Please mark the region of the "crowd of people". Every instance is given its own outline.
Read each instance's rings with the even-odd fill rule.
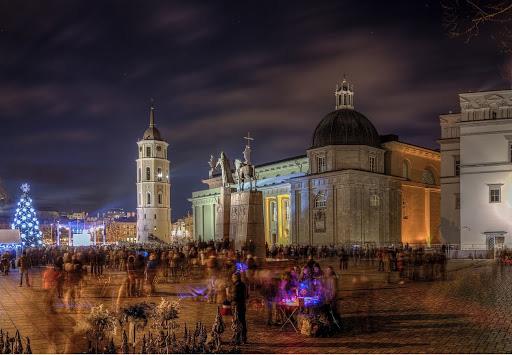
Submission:
[[[446,257],[443,250],[427,251],[421,248],[399,247],[320,246],[306,245],[273,246],[266,245],[268,259],[253,256],[255,247],[251,241],[239,251],[233,251],[228,242],[211,241],[144,247],[134,245],[130,247],[121,247],[114,245],[91,247],[64,247],[50,246],[31,248],[25,250],[3,249],[0,267],[6,276],[13,267],[20,268],[20,281],[19,286],[23,286],[23,277],[27,286],[31,285],[28,274],[31,267],[47,266],[43,276],[43,287],[47,290],[46,299],[52,312],[56,311],[54,305],[61,300],[72,305],[81,295],[86,282],[109,284],[111,275],[124,276],[118,297],[135,297],[155,294],[158,283],[203,278],[207,287],[200,291],[190,291],[187,296],[201,298],[224,307],[223,312],[229,310],[229,303],[236,308],[245,323],[245,303],[234,285],[241,283],[265,305],[266,324],[283,323],[283,314],[276,311],[277,307],[294,302],[299,298],[316,300],[314,305],[323,307],[331,314],[336,314],[338,277],[333,266],[328,266],[323,271],[319,261],[324,265],[331,259],[336,266],[338,258],[340,272],[359,265],[374,267],[379,271],[386,272],[388,282],[392,272],[398,272],[400,283],[406,280],[432,280],[438,277],[442,279],[446,278]],[[307,313],[308,307],[301,303],[301,311]]]

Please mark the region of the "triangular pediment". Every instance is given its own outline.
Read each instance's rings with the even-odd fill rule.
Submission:
[[[486,100],[491,101],[497,101],[504,100],[504,98],[502,96],[495,94],[492,95],[486,98]]]

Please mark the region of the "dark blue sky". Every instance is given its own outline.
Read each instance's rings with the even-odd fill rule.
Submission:
[[[135,211],[137,142],[149,124],[149,100],[155,98],[156,125],[170,145],[168,155],[171,162],[172,218],[180,218],[191,207],[187,199],[193,191],[207,187],[200,181],[208,176],[207,162],[211,154],[218,156],[223,149],[230,159],[241,158],[247,131],[254,137],[252,163],[259,164],[305,153],[317,123],[334,108],[334,89],[345,73],[355,89],[355,107],[373,122],[380,134],[397,133],[402,141],[438,149],[439,114],[459,110],[457,94],[461,92],[508,88],[511,84],[499,78],[499,66],[510,65],[510,58],[498,53],[495,45],[485,33],[469,44],[447,38],[441,24],[441,9],[438,1],[296,1],[232,2],[110,1],[53,1],[27,2],[4,0],[0,4],[0,177],[10,193],[13,204],[19,199],[21,182],[30,182],[32,195],[38,207],[52,206],[60,210],[94,212],[114,207]]]

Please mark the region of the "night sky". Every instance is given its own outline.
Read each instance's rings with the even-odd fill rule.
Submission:
[[[345,74],[355,90],[355,108],[371,120],[380,134],[398,134],[401,141],[435,149],[440,135],[438,114],[460,111],[457,95],[462,92],[510,88],[510,83],[500,78],[500,66],[511,66],[510,57],[500,54],[485,32],[469,44],[446,37],[439,1],[234,1],[230,2],[112,1],[34,1],[2,0],[0,4],[0,177],[16,204],[21,194],[20,185],[25,181],[32,185],[31,194],[38,208],[53,207],[61,211],[86,211],[93,213],[117,206],[131,212],[136,210],[136,174],[137,142],[149,124],[150,97],[154,99],[156,125],[169,145],[168,156],[171,162],[172,218],[181,218],[192,206],[187,200],[193,191],[208,188],[200,180],[207,178],[210,153],[218,157],[222,149],[229,159],[242,158],[248,130],[254,138],[251,159],[255,165],[307,153],[315,127],[325,115],[334,109],[334,90]]]

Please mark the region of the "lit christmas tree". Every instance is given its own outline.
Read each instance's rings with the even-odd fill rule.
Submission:
[[[19,229],[22,239],[23,245],[32,247],[42,245],[42,233],[39,229],[39,222],[37,221],[35,209],[33,208],[32,201],[28,194],[30,187],[26,182],[20,187],[23,193],[17,206],[13,224],[12,225],[12,229]]]

